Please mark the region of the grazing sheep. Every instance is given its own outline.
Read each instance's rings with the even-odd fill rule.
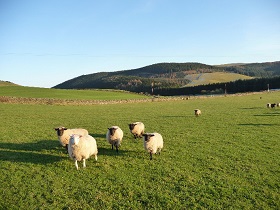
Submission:
[[[271,106],[271,108],[275,108],[276,107],[276,103],[272,103]]]
[[[276,103],[276,106],[279,107],[280,107],[280,103]]]
[[[201,116],[201,110],[197,109],[195,109],[194,112],[195,112],[195,116],[198,117],[200,114]]]
[[[142,136],[144,133],[145,126],[144,125],[142,122],[136,122],[134,123],[128,124],[129,126],[130,131],[134,136],[135,140],[137,138],[142,138]]]
[[[95,160],[97,161],[97,157],[98,151],[96,141],[92,136],[88,135],[83,136],[78,134],[72,134],[70,138],[68,147],[68,151],[70,158],[74,160],[75,162],[76,169],[78,170],[78,165],[77,161],[83,161],[83,167],[86,167],[85,161],[91,156],[93,155],[95,156]]]
[[[66,148],[67,151],[67,145],[69,144],[70,136],[73,134],[86,135],[88,135],[88,131],[85,129],[80,128],[74,129],[70,129],[63,127],[58,127],[54,129],[58,132],[57,133],[58,139],[61,145]]]
[[[163,147],[163,139],[161,135],[162,134],[156,133],[147,133],[143,134],[144,145],[144,149],[148,151],[150,154],[150,160],[152,160],[152,155],[157,153],[157,151],[160,155],[161,150]]]
[[[269,103],[267,103],[267,108],[271,108],[271,104]]]
[[[113,127],[108,128],[108,130],[106,134],[106,138],[108,142],[112,145],[112,151],[115,145],[116,148],[117,153],[118,151],[122,141],[123,136],[123,132],[120,127],[116,126],[111,126]]]

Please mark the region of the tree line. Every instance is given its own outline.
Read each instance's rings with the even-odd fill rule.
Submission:
[[[175,88],[167,88],[155,87],[151,88],[150,93],[156,95],[168,96],[189,95],[222,94],[227,94],[250,92],[255,92],[273,89],[280,89],[280,77],[275,77],[273,78],[259,78],[248,80],[239,80],[231,82],[225,83],[220,83],[205,85],[195,86],[191,87]]]

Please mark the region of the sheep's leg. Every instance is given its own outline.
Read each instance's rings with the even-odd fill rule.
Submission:
[[[95,159],[97,162],[97,155],[95,155]]]
[[[150,152],[150,160],[152,160],[152,152]]]
[[[113,147],[113,143],[112,146],[112,151],[114,148]]]
[[[66,151],[66,154],[68,154],[68,143],[65,147]]]
[[[119,149],[118,151],[118,146],[116,144],[116,150],[118,154]]]
[[[86,162],[85,164],[86,160],[84,158],[83,160],[83,166],[85,169],[86,166]]]
[[[76,158],[75,160],[75,164],[77,171],[78,169],[78,164]]]

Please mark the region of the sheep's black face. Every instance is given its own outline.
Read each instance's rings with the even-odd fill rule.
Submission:
[[[67,128],[55,128],[56,132],[57,130],[57,135],[60,136],[62,136],[64,132],[64,130],[67,130]]]
[[[116,128],[109,128],[110,135],[114,136],[113,135],[115,134]]]
[[[151,136],[151,135],[146,134],[142,135],[144,136],[144,140],[147,142],[150,140]]]
[[[150,141],[151,137],[155,136],[153,135],[155,134],[143,134],[144,139],[146,142]]]
[[[136,124],[129,124],[129,129],[132,130],[134,129],[135,125]]]

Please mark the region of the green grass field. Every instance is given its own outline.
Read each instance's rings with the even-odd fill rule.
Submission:
[[[116,100],[135,99],[139,99],[148,98],[147,96],[139,94],[131,93],[123,91],[105,90],[74,90],[58,89],[40,88],[32,87],[16,86],[6,85],[4,86],[0,86],[0,96],[22,97],[31,98],[42,98],[61,99],[65,99],[88,100]]]
[[[280,108],[270,109],[266,108],[266,103],[280,102],[280,91],[238,96],[199,98],[190,100],[157,102],[115,104],[84,106],[74,106],[15,104],[0,104],[1,119],[0,130],[0,209],[280,209],[280,145],[279,141],[280,127]],[[60,125],[86,128],[92,136],[96,138],[99,151],[97,163],[93,158],[87,160],[87,167],[76,170],[75,166],[58,142],[54,128]],[[163,134],[164,146],[162,153],[149,160],[149,154],[144,151],[142,140],[135,140],[129,132],[128,123],[141,120],[145,125],[147,133],[155,131]],[[124,130],[124,139],[118,155],[105,140],[106,128],[112,125],[118,125]],[[201,117],[195,117],[193,111],[196,108],[202,109]]]
[[[233,81],[238,80],[252,79],[252,77],[247,76],[235,73],[219,72],[215,72],[211,73],[206,73],[196,74],[192,74],[185,76],[185,78],[190,80],[191,82],[186,86],[192,86],[205,85],[217,83],[229,82]]]

